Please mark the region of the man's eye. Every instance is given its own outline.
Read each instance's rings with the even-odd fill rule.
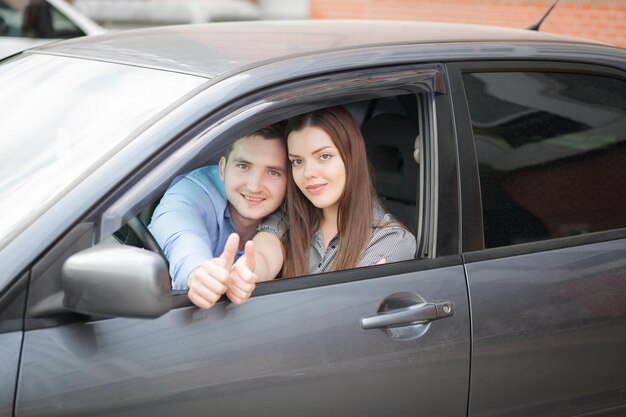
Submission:
[[[272,176],[280,176],[280,172],[276,170],[272,170],[268,173]]]
[[[294,168],[295,167],[301,164],[302,162],[302,160],[298,159],[293,159],[292,161],[291,159],[291,164]]]
[[[238,167],[236,168],[242,169],[246,169],[248,168],[247,164],[241,163],[240,163],[236,165]]]

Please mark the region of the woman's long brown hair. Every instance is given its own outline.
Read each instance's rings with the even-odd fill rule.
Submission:
[[[370,238],[372,223],[372,205],[373,193],[364,141],[360,131],[354,119],[344,107],[339,106],[318,110],[294,117],[287,122],[286,137],[293,131],[299,131],[309,126],[321,128],[329,135],[339,152],[346,170],[346,183],[339,202],[337,226],[341,243],[330,270],[341,270],[355,267]],[[295,183],[289,166],[287,186],[287,209],[289,221],[289,227],[283,238],[284,262],[281,277],[291,277],[309,274],[309,255],[313,231],[318,227],[323,212],[314,206],[299,189]]]

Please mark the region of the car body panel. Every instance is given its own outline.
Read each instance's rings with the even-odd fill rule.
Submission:
[[[19,364],[23,335],[23,331],[13,331],[15,332],[0,333],[0,381],[3,381],[0,385],[0,415],[4,416],[8,416],[12,415],[14,408],[14,400],[18,377]]]
[[[293,62],[308,55],[317,56],[335,51],[344,51],[334,56],[345,56],[346,51],[364,49],[361,55],[369,53],[370,65],[374,56],[378,59],[378,50],[393,50],[403,46],[415,45],[420,50],[437,52],[441,58],[455,59],[457,55],[476,58],[496,54],[501,57],[514,58],[528,47],[547,48],[558,46],[555,50],[579,49],[583,41],[544,33],[503,28],[489,29],[480,26],[409,22],[310,21],[270,22],[249,22],[243,27],[237,23],[219,23],[207,25],[182,25],[163,28],[128,31],[121,34],[113,32],[96,38],[73,39],[53,46],[44,46],[36,50],[42,53],[51,53],[152,67],[213,78],[288,59]],[[587,52],[593,45],[608,54],[612,51],[624,53],[621,49],[600,44],[584,43]],[[429,60],[437,59],[427,52]],[[499,47],[489,52],[490,45]],[[528,54],[535,52],[529,49]]]
[[[223,302],[207,312],[191,307],[176,309],[156,320],[113,319],[82,323],[27,332],[17,410],[19,416],[42,416],[134,415],[168,416],[183,411],[185,415],[206,415],[207,411],[219,415],[242,415],[254,408],[278,416],[302,415],[306,416],[359,414],[367,417],[386,414],[464,415],[466,409],[467,375],[469,368],[469,317],[463,268],[458,265],[369,280],[256,296],[240,307]],[[397,340],[383,330],[362,330],[359,321],[361,317],[373,314],[386,296],[401,291],[415,292],[427,300],[449,300],[455,303],[455,315],[432,323],[421,337],[410,340]],[[451,393],[450,397],[438,395],[443,391]],[[314,280],[322,276],[302,279]]]
[[[626,238],[612,241],[593,243],[561,249],[472,261],[472,258],[489,257],[488,253],[467,255],[467,273],[472,302],[473,334],[473,353],[470,406],[470,416],[556,415],[582,415],[598,411],[625,412],[623,393],[626,371],[623,348],[626,344],[626,278]]]
[[[486,234],[483,214],[492,207],[484,204],[492,198],[488,174],[494,165],[508,163],[510,179],[541,172],[547,173],[530,187],[516,186],[516,190],[528,195],[530,189],[541,194],[540,198],[533,197],[534,207],[552,208],[552,215],[565,212],[574,218],[580,218],[582,212],[588,222],[620,208],[620,180],[601,181],[613,175],[603,170],[569,170],[567,176],[562,175],[563,167],[585,167],[587,152],[606,165],[607,156],[623,155],[623,146],[607,147],[604,153],[589,151],[606,148],[538,148],[521,156],[524,146],[530,143],[522,133],[518,145],[507,148],[487,133],[473,133],[461,74],[533,74],[538,77],[543,73],[592,76],[625,81],[625,74],[612,66],[581,65],[575,61],[522,61],[461,63],[448,65],[451,92],[464,92],[455,96],[455,110],[460,160],[461,186],[465,193],[463,212],[463,250],[471,302],[473,341],[469,416],[511,416],[622,415],[626,409],[622,391],[626,383],[626,362],[620,359],[626,345],[626,279],[626,229],[563,234],[554,233],[534,242],[484,249],[487,244],[483,237],[498,234],[516,239],[516,229],[531,234],[531,223],[519,227],[514,209],[505,212],[502,225]],[[612,113],[600,127],[590,121],[595,115],[581,98],[547,77],[552,83],[519,83],[525,87],[516,94],[511,92],[516,89],[503,83],[497,89],[493,83],[487,91],[507,105],[519,105],[520,112],[558,114],[590,127],[571,130],[588,146],[604,134],[623,144],[623,130],[615,127],[620,122],[618,106],[598,107]],[[610,209],[605,201],[581,200],[590,187],[604,196],[617,195]],[[476,121],[476,126],[505,125],[499,121],[515,119],[503,110],[497,123],[491,113]],[[558,126],[555,131],[537,133],[536,138],[560,138],[566,128]],[[529,196],[522,196],[516,200],[527,211]],[[584,109],[578,117],[567,107],[577,105]],[[497,150],[492,154],[485,150],[484,143],[493,143]],[[582,184],[590,172],[598,175],[588,185]],[[560,189],[574,190],[567,199],[558,193]],[[541,216],[542,225],[550,224],[550,216]],[[556,204],[555,196],[559,196],[568,205]],[[521,123],[513,125],[518,133],[525,126]],[[486,109],[473,102],[475,111]],[[479,138],[483,154],[477,153]]]
[[[0,37],[0,59],[19,53],[27,49],[46,44],[52,41],[48,39],[36,39],[17,37]]]

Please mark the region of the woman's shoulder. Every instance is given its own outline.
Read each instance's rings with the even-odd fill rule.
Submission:
[[[378,201],[373,204],[372,223],[373,231],[372,235],[381,234],[397,234],[401,236],[407,234],[414,239],[414,237],[407,227],[398,220],[390,213],[385,210],[380,202]]]
[[[384,260],[383,263],[390,263],[414,259],[417,247],[415,238],[411,232],[399,223],[395,222],[384,225],[373,227],[369,242],[357,266],[364,266],[377,264]]]
[[[389,227],[394,228],[402,228],[407,229],[405,226],[390,213],[384,212],[378,216],[374,216],[373,222],[372,224],[374,228],[385,228]]]
[[[386,244],[395,247],[398,245],[406,245],[410,252],[414,253],[417,246],[415,240],[415,236],[400,222],[391,214],[380,209],[374,211],[374,217],[372,223],[372,232],[369,246]]]
[[[410,241],[415,242],[415,236],[401,223],[390,214],[383,217],[380,223],[373,225],[371,236],[371,243],[383,239],[390,239],[404,241]]]

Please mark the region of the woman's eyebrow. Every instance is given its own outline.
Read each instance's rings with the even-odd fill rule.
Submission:
[[[316,154],[321,152],[327,149],[335,149],[334,147],[329,145],[325,145],[311,152],[311,154]],[[299,155],[290,153],[288,153],[288,156],[291,157],[299,157]]]
[[[321,152],[327,149],[334,149],[334,147],[329,145],[325,145],[313,151],[312,154],[316,154]]]

